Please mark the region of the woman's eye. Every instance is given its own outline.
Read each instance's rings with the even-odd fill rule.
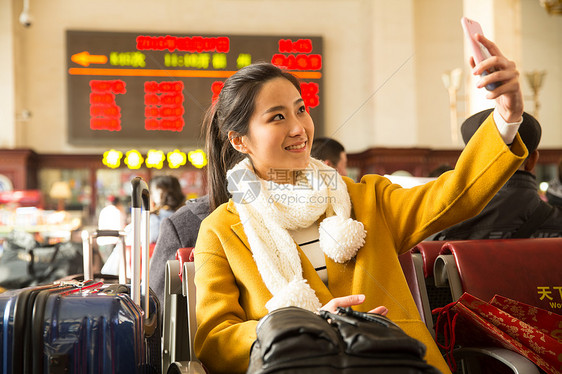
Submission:
[[[303,106],[299,107],[298,112],[301,113],[305,112],[306,110],[306,109],[305,105],[301,105]]]
[[[278,114],[274,116],[273,119],[274,120],[282,120],[286,118],[281,114]]]

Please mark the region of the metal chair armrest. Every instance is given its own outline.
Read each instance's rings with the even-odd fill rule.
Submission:
[[[194,280],[195,272],[195,266],[193,262],[185,262],[183,268],[183,275],[182,288],[183,294],[186,298],[187,306],[189,350],[189,359],[193,361],[197,360],[194,350],[194,344],[195,333],[197,329],[196,310],[196,292]]]
[[[539,374],[540,372],[537,366],[527,358],[515,352],[503,348],[493,347],[468,347],[464,348],[458,348],[453,351],[454,359],[461,360],[480,359],[483,355],[492,358],[500,362],[509,368],[515,374]]]
[[[178,361],[180,362],[175,362],[171,364],[167,371],[167,374],[206,374],[205,370],[201,363],[197,361]]]
[[[436,287],[449,287],[451,291],[452,299],[457,300],[464,293],[463,289],[454,255],[450,254],[439,255],[436,260],[434,266],[434,278]]]
[[[181,340],[186,338],[187,332],[185,310],[183,305],[182,284],[179,274],[180,268],[180,262],[177,260],[169,260],[166,264],[165,274],[164,297],[163,328],[162,365],[162,372],[166,372],[167,368],[175,361],[188,358],[187,345]]]
[[[423,269],[423,258],[421,253],[412,253],[412,260],[414,265],[416,276],[418,282],[420,295],[424,314],[424,320],[428,329],[435,339],[435,332],[433,324],[432,312],[430,306],[428,292],[427,294],[426,281]]]

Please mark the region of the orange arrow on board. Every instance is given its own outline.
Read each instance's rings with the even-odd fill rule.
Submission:
[[[83,66],[87,67],[91,64],[103,64],[107,63],[108,58],[104,55],[90,55],[88,51],[84,51],[79,53],[78,53],[71,56],[71,61]]]

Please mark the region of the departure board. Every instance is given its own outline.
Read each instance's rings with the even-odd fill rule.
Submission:
[[[68,115],[68,143],[76,145],[130,146],[171,146],[180,147],[201,146],[204,142],[201,128],[204,114],[218,95],[226,79],[241,68],[255,62],[270,62],[292,73],[300,79],[303,99],[315,123],[317,134],[323,134],[323,71],[322,38],[307,36],[276,36],[172,34],[85,31],[67,30],[66,37]]]

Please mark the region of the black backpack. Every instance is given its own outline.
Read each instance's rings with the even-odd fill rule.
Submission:
[[[296,307],[287,307],[273,311],[261,319],[257,326],[257,338],[251,348],[248,374],[279,373],[369,373],[437,374],[441,372],[424,361],[426,348],[423,343],[409,336],[397,325],[386,317],[376,314],[357,312],[349,308],[338,308],[337,315],[323,310],[318,314]]]

